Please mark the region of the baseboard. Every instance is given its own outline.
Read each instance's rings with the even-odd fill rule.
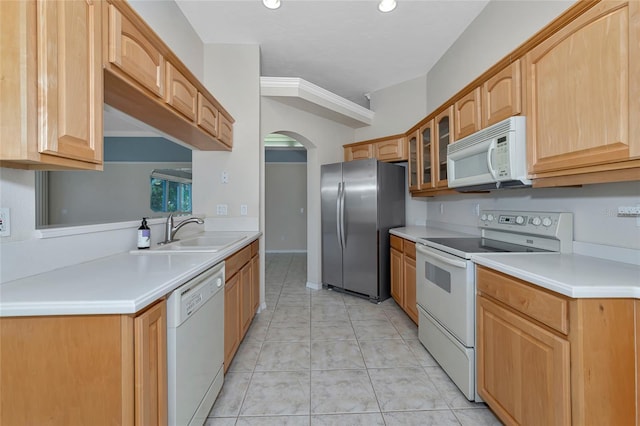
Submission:
[[[306,286],[308,288],[316,290],[321,290],[322,288],[322,283],[316,283],[309,281],[307,281]]]
[[[307,250],[269,250],[265,249],[265,253],[269,254],[271,253],[278,254],[297,253],[307,253]]]

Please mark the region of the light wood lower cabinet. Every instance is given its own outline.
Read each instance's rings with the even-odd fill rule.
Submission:
[[[390,267],[391,273],[391,295],[398,305],[404,310],[414,323],[418,324],[418,313],[416,303],[416,264],[415,243],[391,234],[390,239],[391,250],[390,248],[391,263]]]
[[[162,425],[167,425],[166,302],[162,300],[137,315],[85,315],[63,316],[9,317],[0,318],[0,408],[0,424],[5,425]]]
[[[227,371],[239,346],[245,335],[255,315],[259,302],[259,243],[257,239],[251,245],[247,246],[225,259],[225,271],[226,279],[225,288],[224,315],[225,319],[224,330],[225,351],[224,370]]]
[[[636,326],[639,304],[634,299],[572,299],[488,268],[477,266],[477,319],[476,350],[478,393],[503,422],[509,425],[630,425],[635,424],[638,396],[636,392],[636,380],[638,368],[638,344]]]

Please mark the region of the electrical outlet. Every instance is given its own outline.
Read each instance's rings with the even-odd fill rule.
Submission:
[[[222,173],[221,171],[221,183],[223,184],[227,184],[229,182],[229,178],[228,173],[227,171],[223,171]]]
[[[228,213],[228,206],[225,204],[218,204],[217,207],[216,211],[217,215],[222,216],[226,216]]]
[[[242,204],[240,207],[240,213],[242,216],[246,216],[248,213],[248,206],[246,204]]]
[[[0,208],[0,237],[10,236],[10,209],[8,208]]]

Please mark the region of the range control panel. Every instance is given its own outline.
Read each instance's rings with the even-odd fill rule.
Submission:
[[[480,214],[478,225],[482,230],[492,230],[543,236],[559,238],[573,235],[573,217],[572,213],[564,212],[543,212],[482,210]]]

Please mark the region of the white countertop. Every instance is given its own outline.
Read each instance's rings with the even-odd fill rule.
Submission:
[[[137,254],[124,253],[0,284],[0,316],[69,315],[92,314],[132,314],[144,308],[204,271],[257,239],[262,234],[258,232],[238,233],[248,237],[235,244],[215,253]],[[213,234],[210,231],[201,235]]]
[[[552,291],[574,298],[640,298],[640,266],[593,257],[576,254],[544,253],[487,253],[472,255],[471,260],[477,264],[485,266],[532,283]]]
[[[439,228],[420,226],[405,226],[407,227],[392,228],[389,232],[394,235],[416,242],[417,238],[436,238],[459,237],[473,237],[473,235],[463,233]]]

